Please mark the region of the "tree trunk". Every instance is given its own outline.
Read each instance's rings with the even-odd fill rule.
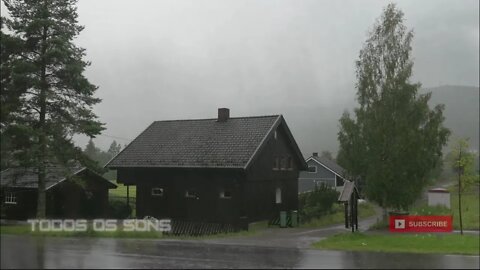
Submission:
[[[461,235],[463,235],[463,231],[462,214],[461,195],[461,188],[462,190],[461,182],[462,168],[461,164],[461,160],[462,150],[460,146],[459,159],[458,178],[458,194],[459,212],[459,219]]]
[[[46,61],[45,57],[46,51],[47,27],[48,26],[44,26],[42,35],[41,62],[41,80],[39,100],[40,113],[39,118],[38,128],[39,132],[39,149],[38,172],[38,188],[37,211],[37,218],[42,219],[46,217],[46,184],[45,186],[46,178],[46,165],[47,161],[46,156],[46,152],[47,148],[46,143],[46,131],[45,127],[46,111],[46,102],[48,86],[46,78]]]

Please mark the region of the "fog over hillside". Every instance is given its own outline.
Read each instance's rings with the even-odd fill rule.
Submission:
[[[107,129],[93,141],[105,151],[114,139],[122,144],[127,144],[155,120],[215,118],[219,107],[230,107],[232,116],[242,116],[283,114],[304,155],[325,150],[337,153],[338,120],[345,109],[352,110],[355,106],[355,62],[371,28],[388,2],[373,0],[353,1],[268,0],[258,1],[209,0],[201,1],[170,1],[80,0],[78,4],[78,22],[85,27],[74,43],[86,49],[86,60],[92,61],[85,74],[92,84],[100,86],[95,95],[103,100],[93,108]],[[443,85],[479,85],[479,0],[454,1],[444,0],[393,0],[404,13],[406,28],[413,29],[412,54],[414,62],[412,82],[421,82],[425,88]],[[479,121],[470,115],[460,120],[455,118],[461,104],[440,94],[439,100],[447,102],[447,119],[452,127],[464,134]],[[76,136],[76,144],[84,148],[89,138]],[[455,92],[453,100],[465,98]],[[6,16],[6,10],[2,4],[1,15]]]

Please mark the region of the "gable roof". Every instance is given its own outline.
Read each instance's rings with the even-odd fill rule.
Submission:
[[[155,121],[105,166],[111,168],[134,167],[194,168],[230,168],[245,169],[249,167],[256,155],[277,127],[280,126],[284,129],[302,168],[306,166],[304,159],[284,120],[282,115],[274,115],[270,116],[233,117],[223,122],[218,122],[216,118],[212,119]]]
[[[311,156],[305,161],[307,162],[311,160],[313,160],[317,163],[321,165],[333,173],[340,177],[345,178],[346,174],[346,170],[344,169],[339,165],[333,161],[325,157]]]
[[[344,182],[344,185],[342,190],[338,198],[338,201],[341,202],[348,202],[353,192],[356,192],[358,196],[358,190],[355,185],[355,183],[347,180],[347,181]]]
[[[33,168],[10,168],[0,172],[0,186],[3,187],[29,188],[34,189],[38,189],[38,174]],[[48,166],[46,172],[45,184],[47,190],[66,180],[69,176],[87,174],[92,175],[96,178],[105,183],[108,188],[116,188],[117,186],[103,177],[91,170],[85,167],[64,168],[59,166]]]

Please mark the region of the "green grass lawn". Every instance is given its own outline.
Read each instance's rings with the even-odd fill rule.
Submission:
[[[464,254],[473,255],[479,255],[480,249],[479,245],[480,239],[478,235],[441,234],[375,234],[353,233],[343,233],[328,238],[324,240],[315,243],[311,246],[318,249],[346,250],[355,251],[397,252],[420,253]]]
[[[480,230],[480,198],[478,194],[478,185],[472,185],[462,196],[462,212],[463,230]],[[450,187],[451,195],[451,209],[439,206],[432,207],[430,206],[424,206],[415,208],[410,211],[410,215],[453,215],[453,226],[456,230],[460,229],[459,218],[458,199],[458,195],[456,187]]]
[[[87,231],[83,232],[67,232],[63,231],[59,232],[47,232],[31,231],[31,225],[8,225],[0,226],[0,234],[21,235],[56,237],[89,237],[112,238],[132,238],[175,239],[202,239],[217,238],[234,237],[251,236],[260,233],[268,227],[267,221],[258,222],[249,224],[249,231],[243,231],[227,233],[221,233],[212,235],[196,236],[179,236],[165,235],[160,232],[152,231],[148,232],[126,232],[122,230],[118,230],[113,232],[103,232],[93,231],[89,224]]]
[[[39,236],[56,237],[96,237],[119,238],[163,238],[167,237],[160,232],[152,231],[148,232],[126,232],[122,230],[118,230],[113,232],[109,232],[103,231],[104,232],[93,231],[90,225],[87,230],[83,232],[68,232],[64,231],[56,232],[47,232],[31,231],[31,225],[7,225],[5,226],[0,226],[0,234],[23,235]]]
[[[338,204],[334,206],[334,213],[328,214],[318,218],[309,221],[300,225],[300,227],[307,228],[322,227],[339,224],[344,224],[344,209],[343,205]],[[369,217],[375,215],[375,211],[374,206],[370,203],[366,202],[359,204],[358,210],[359,218],[364,218]]]
[[[462,212],[463,230],[480,230],[480,198],[478,194],[479,185],[472,185],[462,196]],[[441,206],[429,206],[425,205],[414,208],[409,211],[409,215],[453,215],[453,228],[456,230],[460,230],[458,204],[458,195],[456,187],[454,186],[449,188],[451,195],[451,209]],[[389,227],[389,223],[381,220],[373,225],[370,229],[385,229]]]
[[[462,214],[463,228],[469,230],[480,230],[480,198],[478,194],[479,185],[473,185],[466,193],[462,195]],[[451,194],[451,205],[453,213],[453,224],[455,229],[460,229],[459,220],[458,198],[458,194],[454,188]]]
[[[117,185],[117,188],[115,189],[110,189],[109,191],[109,195],[112,196],[126,197],[127,195],[127,186],[124,185],[119,183],[116,183],[116,181],[112,181]],[[129,197],[134,198],[136,198],[136,186],[130,186],[129,189]]]

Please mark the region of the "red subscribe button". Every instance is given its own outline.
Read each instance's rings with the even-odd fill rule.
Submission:
[[[452,216],[390,216],[389,224],[389,228],[391,232],[451,232],[453,227],[452,224],[453,220]]]

